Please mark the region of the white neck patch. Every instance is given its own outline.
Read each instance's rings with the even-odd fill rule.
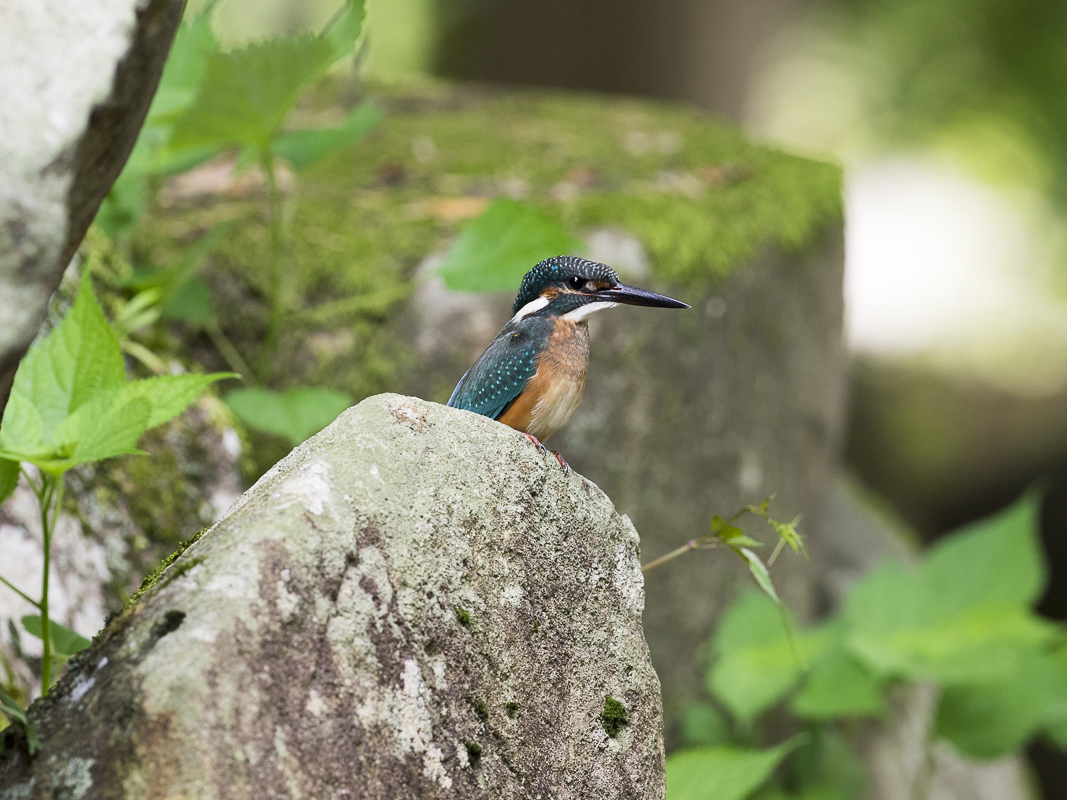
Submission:
[[[511,321],[516,323],[530,314],[535,312],[547,306],[550,302],[548,297],[539,296],[522,307],[514,316]]]
[[[561,318],[573,322],[580,322],[596,312],[612,308],[618,305],[617,303],[604,301],[593,301],[564,314]]]

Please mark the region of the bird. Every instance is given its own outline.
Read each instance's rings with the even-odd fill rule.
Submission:
[[[569,420],[581,402],[589,360],[588,318],[595,313],[621,304],[667,308],[689,308],[688,304],[657,293],[623,284],[612,267],[572,255],[561,255],[541,261],[524,275],[512,309],[513,315],[473,365],[461,377],[446,405],[490,417],[524,434],[542,452],[547,451],[543,443]],[[570,468],[563,456],[553,451],[566,475]]]

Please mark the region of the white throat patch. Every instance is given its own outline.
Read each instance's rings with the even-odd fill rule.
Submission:
[[[584,305],[565,314],[560,318],[574,322],[582,321],[594,313],[614,307],[618,305],[617,303],[604,301],[596,301]]]
[[[514,316],[511,321],[518,322],[526,316],[539,310],[547,306],[550,302],[547,297],[540,296],[524,305]]]

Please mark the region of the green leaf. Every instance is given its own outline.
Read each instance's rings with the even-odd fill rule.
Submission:
[[[90,641],[74,631],[58,623],[54,620],[50,620],[49,627],[53,646],[57,655],[68,658],[89,647]],[[39,639],[43,638],[42,633],[42,619],[40,615],[28,615],[21,617],[23,628],[29,633]]]
[[[302,89],[313,80],[321,76],[332,60],[334,50],[327,40],[311,34],[266,39],[234,51],[213,53],[208,57],[204,81],[196,100],[177,121],[169,144],[172,149],[213,146],[242,145],[269,152],[271,141],[280,129]]]
[[[717,709],[709,704],[701,702],[694,702],[685,707],[682,718],[682,741],[688,746],[698,746],[723,745],[728,743],[730,736],[729,724],[724,715]]]
[[[1017,668],[1021,652],[1047,642],[1053,632],[1051,626],[1030,614],[1026,609],[1041,593],[1045,578],[1036,527],[1037,497],[1030,493],[1006,511],[943,540],[918,567],[908,570],[897,564],[886,564],[855,584],[846,601],[844,615],[850,629],[849,647],[877,671],[914,679],[932,679],[951,684],[990,680]]]
[[[302,172],[328,155],[352,144],[360,139],[381,120],[381,113],[369,102],[363,102],[352,111],[341,126],[329,128],[294,131],[280,135],[274,142],[273,150],[276,155],[289,161],[297,172]]]
[[[220,48],[212,28],[212,18],[216,3],[212,2],[195,17],[187,17],[182,22],[172,44],[156,93],[153,98],[146,120],[146,126],[168,124],[193,104],[205,76],[208,57]]]
[[[842,643],[838,642],[828,648],[812,666],[804,679],[803,687],[791,701],[791,709],[798,717],[814,720],[830,720],[840,718],[881,715],[884,711],[885,705],[882,692],[883,682],[845,650]]]
[[[19,475],[19,462],[15,460],[0,458],[0,506],[6,500],[15,489],[18,483]]]
[[[583,243],[567,231],[558,221],[531,207],[511,199],[498,199],[480,216],[465,227],[448,253],[440,270],[446,286],[452,290],[476,292],[514,291],[527,271],[538,262],[556,255],[578,252],[585,248]]]
[[[96,394],[123,384],[125,380],[124,364],[120,347],[93,294],[90,279],[85,276],[71,310],[52,332],[30,350],[19,365],[0,429],[0,446],[3,450],[31,455],[47,451],[57,429],[63,421]]]
[[[792,740],[764,751],[726,747],[708,747],[679,751],[668,757],[666,763],[666,800],[744,800],[765,783],[782,760],[796,746]]]
[[[753,551],[746,547],[741,547],[735,551],[748,563],[750,571],[760,588],[776,603],[780,605],[781,601],[772,582],[769,572],[766,566],[758,556]]]
[[[281,393],[261,388],[236,389],[225,396],[225,401],[241,420],[252,427],[284,437],[293,445],[300,443],[329,424],[343,411],[353,404],[353,399],[347,393],[321,388],[298,388]]]
[[[35,755],[39,748],[39,739],[35,728],[29,721],[25,712],[8,693],[0,689],[0,712],[6,715],[16,724],[23,728],[27,737],[28,752],[31,757]],[[3,737],[0,737],[0,753],[3,753]]]
[[[778,702],[798,683],[803,673],[803,666],[799,663],[789,644],[778,605],[765,595],[752,590],[743,592],[722,617],[712,640],[713,663],[707,677],[707,689],[743,724],[750,724],[758,715]],[[810,663],[833,638],[828,628],[797,632],[796,644],[802,658]]]
[[[354,51],[361,42],[365,21],[365,0],[348,0],[342,8],[322,33],[322,37],[331,47],[331,61],[336,61]]]
[[[979,759],[990,759],[1019,750],[1042,729],[1061,730],[1067,728],[1067,651],[1061,649],[1058,653],[1032,652],[1026,655],[1017,671],[991,682],[946,688],[942,694],[937,713],[935,728],[938,735],[947,739],[964,754]]]
[[[215,373],[207,375],[191,374],[155,377],[132,382],[99,397],[66,420],[57,434],[67,446],[66,457],[41,466],[54,472],[81,463],[87,463],[126,454],[137,453],[136,442],[144,432],[165,422],[178,415],[201,394],[208,385],[223,378],[234,377],[233,373]]]

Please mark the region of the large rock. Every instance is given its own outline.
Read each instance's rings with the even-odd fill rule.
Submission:
[[[85,0],[71,3],[48,0],[36,3],[0,3],[0,85],[4,88],[0,110],[0,320],[0,412],[4,405],[18,362],[37,332],[47,303],[98,208],[127,159],[147,111],[184,6],[184,0]]]
[[[30,710],[44,744],[32,761],[19,746],[0,761],[0,798],[73,797],[325,797],[662,798],[665,789],[659,684],[642,635],[643,590],[637,532],[595,485],[573,472],[568,475],[513,431],[483,417],[396,395],[368,398],[277,465],[163,574],[156,584],[103,632],[46,699]]]

